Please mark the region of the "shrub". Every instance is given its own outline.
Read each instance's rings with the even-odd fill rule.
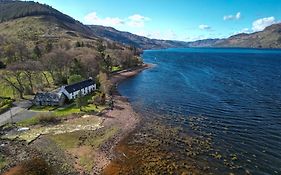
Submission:
[[[59,122],[60,120],[53,115],[49,114],[41,114],[38,118],[38,123],[41,124],[45,124],[43,125],[50,124],[55,124]]]

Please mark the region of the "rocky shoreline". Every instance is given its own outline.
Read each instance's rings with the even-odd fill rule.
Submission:
[[[104,127],[109,127],[113,125],[116,125],[120,127],[119,132],[115,134],[115,136],[110,139],[102,145],[100,149],[97,153],[96,159],[95,161],[96,163],[93,174],[100,174],[109,163],[113,159],[117,156],[114,151],[115,146],[131,132],[135,129],[141,118],[135,112],[130,104],[127,99],[119,94],[116,89],[113,93],[113,98],[115,106],[113,110],[107,111],[104,115],[105,118],[103,124]],[[126,70],[127,71],[122,71],[113,75],[110,80],[116,86],[122,81],[134,76],[146,69],[153,67],[153,65],[149,64],[143,64],[143,65],[134,69]]]

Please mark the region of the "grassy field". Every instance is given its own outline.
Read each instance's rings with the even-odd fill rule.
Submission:
[[[0,98],[0,114],[4,112],[10,108],[12,106],[13,100],[9,99],[4,99]]]
[[[113,66],[112,68],[112,72],[114,72],[122,70],[123,69],[119,66]]]
[[[48,114],[59,120],[64,117],[66,117],[73,114],[83,115],[84,114],[98,113],[105,109],[108,106],[102,105],[96,105],[92,103],[89,103],[89,101],[92,97],[93,95],[97,95],[95,94],[91,94],[84,97],[83,96],[84,100],[88,102],[88,104],[82,107],[82,112],[79,107],[77,107],[75,103],[70,104],[64,107],[61,107],[59,108],[55,106],[32,106],[30,109],[30,110],[42,113],[37,116],[30,118],[17,123],[17,125],[24,127],[30,126],[33,125],[41,124],[40,115],[44,115]]]
[[[66,133],[62,134],[49,136],[49,138],[62,148],[70,153],[79,160],[76,162],[78,162],[80,166],[81,166],[90,173],[95,164],[94,160],[95,152],[104,142],[111,138],[117,133],[119,129],[115,127],[111,127],[104,130],[100,132],[90,131],[79,131],[70,133]]]

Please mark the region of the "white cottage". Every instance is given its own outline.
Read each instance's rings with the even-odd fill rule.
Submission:
[[[59,93],[63,94],[70,100],[72,100],[78,97],[80,91],[83,96],[88,94],[96,90],[96,84],[91,78],[89,79],[84,81],[69,85],[61,87],[60,91]]]
[[[36,94],[34,99],[33,102],[35,105],[42,106],[62,106],[66,101],[71,100],[72,100],[78,97],[79,91],[84,96],[96,90],[96,83],[91,79],[93,78],[88,78],[90,79],[86,80],[73,84],[65,86],[63,86],[58,90],[52,91],[54,92],[41,92]]]

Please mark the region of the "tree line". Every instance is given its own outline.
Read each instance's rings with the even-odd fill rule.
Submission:
[[[44,43],[36,44],[33,46],[28,46],[24,43],[18,40],[0,36],[0,68],[2,68],[0,77],[0,81],[5,84],[16,92],[20,98],[24,98],[24,95],[30,95],[47,88],[60,86],[64,84],[67,84],[91,77],[95,78],[100,76],[108,78],[113,66],[118,66],[123,68],[127,68],[139,65],[142,61],[139,56],[139,51],[133,47],[121,46],[119,45],[113,48],[112,43],[101,40],[96,40],[90,44],[83,41],[69,42],[55,43],[51,41],[47,41]],[[108,82],[105,80],[101,80],[101,82]]]

